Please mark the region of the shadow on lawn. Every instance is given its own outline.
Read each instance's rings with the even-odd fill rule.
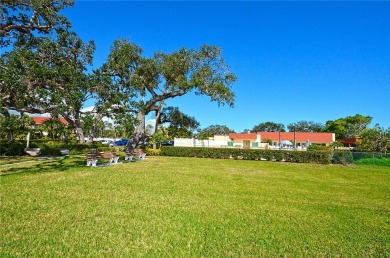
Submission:
[[[32,162],[10,164],[9,166],[2,166],[0,169],[0,175],[3,176],[21,173],[31,173],[54,172],[61,172],[66,171],[71,169],[80,168],[86,167],[85,157],[81,157],[73,156],[72,157],[66,156],[67,157],[54,158],[43,160],[36,160]]]

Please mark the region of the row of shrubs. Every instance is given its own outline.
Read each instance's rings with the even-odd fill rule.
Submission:
[[[49,141],[45,141],[39,142],[40,141],[35,141],[29,144],[29,148],[40,148],[41,155],[46,156],[57,156],[61,155],[61,149],[69,149],[71,155],[75,155],[84,154],[90,151],[90,149],[95,148],[99,149],[99,151],[114,151],[119,152],[125,149],[122,147],[110,147],[107,145],[97,143],[89,144],[69,143]],[[0,141],[0,156],[19,156],[26,155],[25,151],[26,145],[26,141],[16,141],[12,142],[4,141]],[[152,156],[156,156],[160,155],[161,150],[147,148],[146,151],[147,155]]]
[[[60,149],[69,149],[71,154],[81,154],[86,153],[92,148],[97,148],[102,151],[108,151],[113,149],[106,145],[96,144],[84,144],[72,143],[54,142],[48,141],[50,142],[34,142],[29,144],[29,148],[40,148],[41,152],[41,155],[48,156],[57,156],[61,154]],[[22,141],[18,141],[12,142],[0,141],[0,155],[9,156],[20,156],[25,155],[25,151],[26,143]]]
[[[188,157],[201,157],[206,158],[229,159],[257,160],[280,161],[300,163],[306,163],[329,164],[331,163],[331,153],[327,151],[295,151],[273,150],[241,149],[219,148],[203,148],[195,147],[197,148],[185,147],[169,147],[165,146],[161,148],[161,155],[167,156]]]
[[[154,149],[146,148],[147,155],[152,156],[162,155],[165,156],[190,157],[202,157],[207,158],[230,159],[257,160],[282,161],[300,163],[307,163],[328,164],[332,163],[345,165],[354,163],[354,157],[350,151],[297,151],[265,150],[243,149],[221,148],[208,148],[174,147],[164,146],[160,149]],[[122,151],[124,148],[113,148],[106,145],[98,144],[82,144],[74,143],[52,142],[35,142],[30,144],[30,148],[41,148],[41,155],[53,156],[57,156],[61,154],[61,149],[70,149],[70,154],[73,155],[86,153],[92,148],[97,148],[101,151]],[[0,155],[11,156],[18,156],[25,155],[25,142],[11,142],[0,141]]]

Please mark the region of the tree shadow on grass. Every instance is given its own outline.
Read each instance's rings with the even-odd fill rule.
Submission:
[[[85,157],[81,156],[73,156],[71,157],[67,156],[65,157],[54,158],[43,160],[36,160],[31,162],[10,164],[11,165],[0,167],[0,176],[5,176],[14,174],[29,173],[27,174],[36,173],[53,172],[53,173],[57,172],[61,172],[71,170],[75,171],[78,168],[82,169],[86,167]]]

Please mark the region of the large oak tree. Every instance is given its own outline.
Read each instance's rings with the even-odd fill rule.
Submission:
[[[145,123],[145,116],[151,112],[160,112],[164,105],[164,102],[168,99],[179,97],[192,92],[198,95],[205,95],[210,97],[211,101],[215,101],[220,105],[226,105],[233,106],[234,102],[234,94],[231,89],[231,85],[236,81],[236,77],[225,64],[221,54],[221,48],[214,46],[204,45],[197,49],[192,49],[182,48],[172,53],[167,54],[160,51],[150,58],[142,57],[142,49],[138,46],[126,40],[116,40],[112,48],[107,61],[99,71],[101,83],[105,83],[106,87],[112,89],[115,87],[115,95],[122,98],[122,107],[131,109],[135,113],[138,122],[127,146],[127,149],[134,149],[144,134]]]
[[[84,136],[81,122],[82,108],[86,100],[100,96],[95,93],[99,90],[91,81],[90,77],[86,73],[86,65],[92,64],[92,57],[95,47],[92,41],[84,43],[74,32],[63,31],[54,37],[41,37],[30,43],[14,47],[12,51],[4,53],[0,59],[0,63],[5,69],[0,69],[1,81],[0,80],[1,111],[5,114],[10,110],[29,113],[49,113],[62,116],[71,124],[74,126],[80,141],[84,141]]]
[[[67,19],[59,12],[66,7],[73,6],[74,2],[73,0],[2,0],[0,3],[0,46],[3,47],[8,45],[16,41],[23,42],[31,41],[37,34],[46,34],[53,30],[66,28],[70,28],[71,25]]]

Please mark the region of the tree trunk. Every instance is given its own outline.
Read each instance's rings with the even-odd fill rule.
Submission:
[[[8,128],[7,131],[7,139],[10,143],[11,142],[14,140],[13,133],[11,128]],[[3,113],[4,116],[7,123],[9,123],[11,118],[10,113],[9,114],[8,110],[4,110]]]
[[[85,143],[85,140],[83,130],[79,125],[78,127],[75,123],[75,129],[77,138],[79,139],[79,143],[83,143],[81,144]]]
[[[162,100],[159,105],[158,108],[157,113],[156,111],[156,116],[155,131],[153,132],[157,132],[160,120],[162,108],[164,104],[165,100]]]
[[[83,129],[82,124],[81,124],[79,119],[77,118],[80,116],[76,115],[76,119],[71,119],[68,115],[62,114],[63,117],[66,121],[74,126],[74,128],[76,135],[79,140],[79,143],[85,143],[85,141]]]
[[[93,142],[94,136],[98,129],[98,123],[102,120],[103,116],[101,114],[97,114],[95,118],[96,120],[89,132],[88,138],[88,142],[91,143]]]
[[[135,148],[144,135],[145,131],[145,114],[141,112],[140,111],[137,115],[137,118],[138,124],[135,129],[126,146],[126,149],[130,151],[134,149],[136,149]]]

